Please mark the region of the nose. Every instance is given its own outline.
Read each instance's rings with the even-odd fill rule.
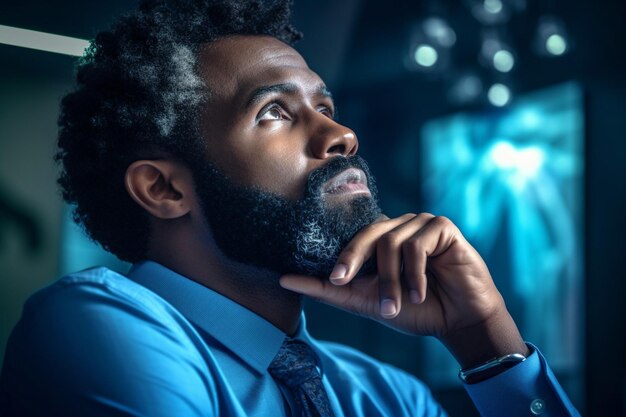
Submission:
[[[309,146],[314,158],[325,159],[336,156],[351,156],[357,153],[358,145],[358,140],[355,133],[349,128],[340,124],[324,115],[317,113],[317,115],[311,123],[313,128],[310,134]]]

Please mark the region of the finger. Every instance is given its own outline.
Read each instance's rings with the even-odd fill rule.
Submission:
[[[325,280],[309,276],[289,274],[280,277],[279,283],[283,288],[314,298],[326,298],[324,297],[336,298],[343,288],[331,285]]]
[[[426,298],[428,282],[427,273],[427,265],[429,257],[439,255],[451,246],[455,235],[456,227],[446,218],[439,216],[433,217],[411,237],[404,242],[402,246],[402,251],[404,263],[404,278],[410,290],[410,300],[414,303],[422,303]]]
[[[336,286],[332,284],[327,280],[315,277],[289,274],[280,277],[279,282],[282,287],[288,290],[293,291],[339,308],[360,314],[371,316],[375,313],[369,301],[369,297],[364,294],[357,296],[354,293],[354,289],[349,286]]]
[[[412,236],[435,216],[431,214],[423,213],[416,216],[410,220],[396,227],[382,236],[378,241],[376,246],[379,286],[380,309],[381,315],[385,318],[393,318],[400,312],[402,295],[401,275],[403,250],[403,242]],[[416,288],[408,287],[409,291],[416,291]]]
[[[383,221],[390,220],[390,218],[384,214],[381,213],[380,216],[372,223],[375,223]]]
[[[380,236],[416,216],[415,214],[406,214],[397,218],[386,220],[381,220],[371,224],[357,233],[340,254],[334,268],[329,277],[330,281],[336,285],[344,285],[350,282],[363,265],[372,255],[376,247],[376,243]]]
[[[404,261],[404,280],[409,291],[409,301],[414,304],[419,304],[424,301],[427,287],[427,278],[425,270],[423,266],[427,261],[427,257],[417,238],[411,238],[402,244],[402,254]]]
[[[401,287],[400,280],[401,258],[401,243],[392,238],[384,238],[378,242],[376,250],[377,258],[379,293],[380,313],[383,318],[389,319],[398,315],[401,308]]]

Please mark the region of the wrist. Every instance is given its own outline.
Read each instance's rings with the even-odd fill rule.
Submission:
[[[510,354],[520,354],[527,358],[530,353],[519,332],[515,323],[507,310],[503,308],[488,319],[478,324],[458,330],[445,336],[440,339],[459,363],[462,369],[474,368],[494,359],[503,357]]]

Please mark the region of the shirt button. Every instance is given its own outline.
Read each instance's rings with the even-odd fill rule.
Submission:
[[[536,399],[531,402],[530,408],[531,412],[535,415],[543,414],[545,410],[545,402],[541,399]]]

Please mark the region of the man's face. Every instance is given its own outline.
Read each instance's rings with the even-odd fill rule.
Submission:
[[[208,146],[207,165],[195,169],[194,176],[199,197],[217,243],[225,254],[233,259],[282,272],[297,272],[322,275],[327,274],[340,250],[360,228],[374,221],[381,214],[375,199],[375,188],[365,162],[355,154],[359,144],[353,131],[333,121],[334,105],[325,85],[293,48],[271,37],[251,36],[235,36],[210,43],[200,55],[202,73],[211,93],[202,118],[202,133]]]

